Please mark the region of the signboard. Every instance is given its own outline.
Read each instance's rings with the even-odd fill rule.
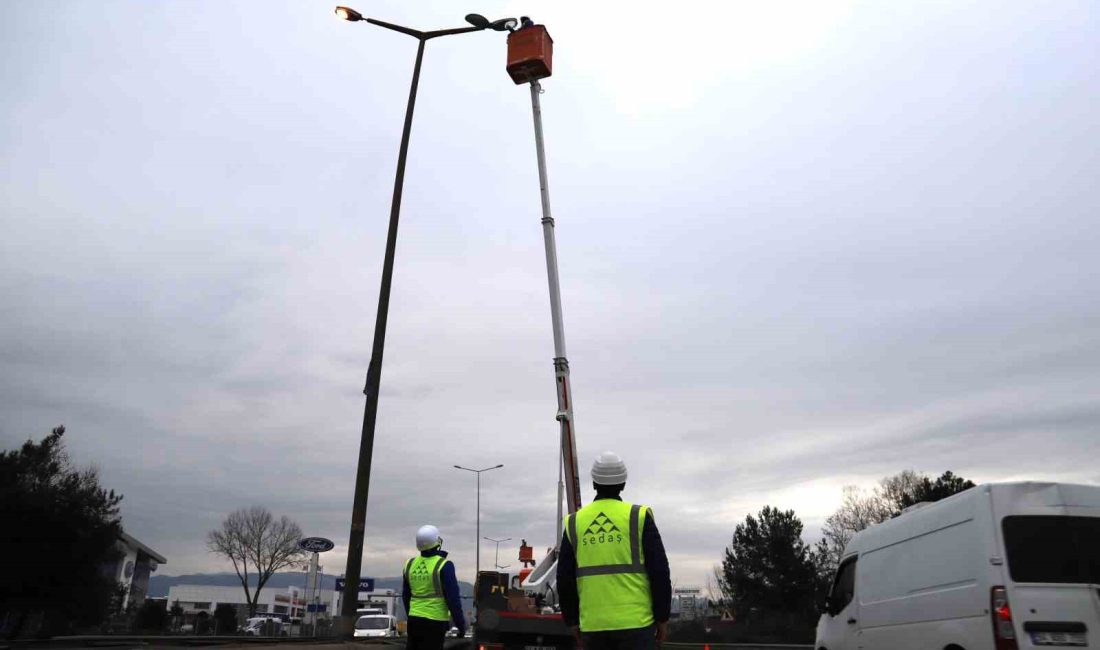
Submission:
[[[298,546],[305,551],[317,553],[331,551],[334,547],[334,543],[328,539],[320,537],[307,537],[299,541]]]
[[[307,612],[326,612],[326,603],[311,603],[307,605]]]
[[[374,592],[375,579],[373,578],[360,578],[359,585],[359,592]],[[344,578],[337,578],[335,581],[335,591],[344,591],[346,582]]]

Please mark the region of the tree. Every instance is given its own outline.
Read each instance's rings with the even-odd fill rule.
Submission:
[[[122,528],[118,505],[123,497],[101,487],[95,468],[79,469],[74,467],[65,451],[63,439],[65,428],[60,425],[38,443],[28,440],[19,449],[0,453],[0,505],[5,531],[0,537],[0,557],[4,558],[0,583],[0,607],[13,622],[7,633],[12,638],[19,636],[33,619],[41,622],[40,634],[68,631],[70,627],[95,625],[104,620],[110,608],[115,584],[106,568],[121,558],[117,544]]]
[[[215,625],[217,634],[232,634],[236,632],[238,623],[237,610],[236,606],[228,603],[219,603],[215,609],[214,614]]]
[[[138,631],[153,634],[163,634],[167,625],[168,613],[165,601],[148,598],[142,604],[136,614],[134,626]]]
[[[814,609],[816,582],[816,574],[809,550],[801,538],[803,525],[792,510],[782,511],[767,505],[756,517],[748,515],[743,523],[736,526],[730,546],[726,549],[718,577],[721,590],[739,620],[751,620],[767,613],[785,614],[802,624],[811,622]]]
[[[821,572],[831,575],[838,565],[847,544],[855,533],[872,525],[889,519],[892,515],[893,511],[887,499],[883,494],[884,487],[880,482],[880,488],[868,494],[854,486],[846,486],[843,490],[843,498],[841,506],[825,520],[822,530],[823,538],[815,548],[815,563]],[[903,489],[899,481],[894,481],[889,489]]]
[[[299,526],[285,516],[275,519],[271,512],[260,505],[236,510],[226,517],[220,529],[209,531],[206,543],[210,551],[231,561],[245,592],[249,617],[255,616],[259,594],[266,583],[276,571],[301,561],[305,554],[297,545],[303,534]],[[254,591],[250,588],[250,577],[254,573],[256,583]]]
[[[177,597],[173,602],[168,611],[168,613],[171,619],[171,627],[172,631],[178,631],[180,627],[182,618],[184,614],[184,611]]]
[[[126,613],[126,603],[129,592],[129,586],[124,582],[118,582],[112,590],[109,611],[110,615],[121,615]]]
[[[919,481],[910,492],[902,494],[897,501],[897,507],[898,514],[907,507],[923,502],[935,502],[976,486],[974,482],[955,475],[950,470],[945,473],[933,481],[926,476],[922,476]]]

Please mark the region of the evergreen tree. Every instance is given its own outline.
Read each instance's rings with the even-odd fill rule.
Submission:
[[[39,633],[60,633],[75,627],[97,624],[104,620],[110,609],[116,585],[104,567],[113,564],[120,556],[116,546],[122,529],[118,506],[122,497],[101,487],[96,470],[74,468],[65,452],[63,440],[65,428],[59,425],[39,443],[29,440],[19,449],[0,453],[0,510],[3,514],[5,532],[0,538],[0,607],[9,617],[8,637],[19,637],[29,619],[43,621]]]

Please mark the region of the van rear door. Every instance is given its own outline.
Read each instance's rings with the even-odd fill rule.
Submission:
[[[1010,606],[1021,648],[1073,647],[1100,648],[1100,516],[1042,515],[1012,515],[1002,518],[1002,530],[1011,583],[1007,587]]]

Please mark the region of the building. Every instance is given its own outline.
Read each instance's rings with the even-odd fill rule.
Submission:
[[[702,593],[702,589],[694,587],[682,587],[673,589],[670,617],[674,620],[693,620],[702,618],[706,615],[707,602]]]
[[[239,585],[229,586],[184,584],[170,586],[167,598],[169,608],[177,604],[181,607],[185,617],[204,613],[212,615],[216,607],[223,603],[236,606],[241,620],[248,613],[243,587]],[[287,619],[307,618],[309,597],[305,586],[290,586],[282,589],[266,587],[260,592],[256,613]],[[356,608],[377,608],[400,619],[404,618],[400,593],[388,589],[360,593]],[[321,587],[316,595],[316,601],[320,606],[320,617],[325,618],[339,616],[342,592]]]
[[[116,547],[121,555],[119,559],[103,567],[104,574],[127,587],[126,597],[123,603],[124,607],[140,607],[146,598],[150,575],[159,565],[166,564],[165,558],[135,538],[124,532],[119,537]]]
[[[223,586],[183,584],[170,586],[167,598],[169,609],[177,604],[182,608],[185,615],[194,615],[202,613],[213,614],[218,604],[229,604],[237,607],[238,616],[242,621],[249,611],[243,587],[239,585],[233,586]],[[285,619],[299,619],[305,614],[307,601],[303,587],[291,586],[283,589],[266,587],[260,591],[256,609],[256,614],[266,614]],[[321,603],[331,598],[332,590],[320,590]]]
[[[391,589],[376,591],[359,591],[357,603],[357,609],[373,608],[380,609],[385,613],[401,620],[405,618],[401,594]],[[332,616],[339,615],[341,610],[343,591],[336,591],[324,590],[332,595],[330,599],[320,601],[330,603],[329,610]]]

